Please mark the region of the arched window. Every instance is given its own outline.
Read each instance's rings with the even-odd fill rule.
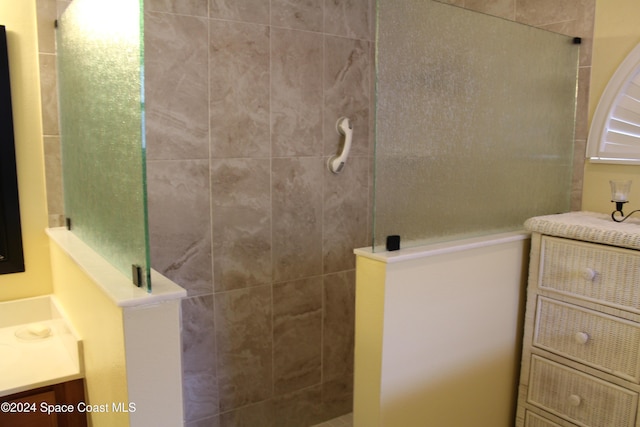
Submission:
[[[606,87],[595,112],[592,123],[587,145],[587,156],[592,162],[630,164],[640,164],[640,43],[625,59],[616,71]]]

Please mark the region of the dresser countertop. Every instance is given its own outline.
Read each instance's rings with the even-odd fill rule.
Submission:
[[[636,218],[632,217],[621,223],[613,221],[610,214],[597,213],[582,211],[553,215],[541,216],[528,219],[523,226],[529,231],[554,236],[590,242],[640,250],[640,217]]]

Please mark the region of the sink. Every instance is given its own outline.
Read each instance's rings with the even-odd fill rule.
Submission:
[[[0,397],[35,388],[80,378],[82,377],[82,362],[81,341],[53,294],[40,297],[28,298],[0,303]]]

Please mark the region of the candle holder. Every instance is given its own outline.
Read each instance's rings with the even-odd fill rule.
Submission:
[[[615,222],[622,222],[624,221],[633,214],[640,211],[640,210],[635,210],[625,216],[623,209],[624,204],[628,202],[628,198],[632,181],[628,180],[610,180],[611,192],[611,201],[616,204],[616,210],[610,215]],[[619,213],[618,217],[615,216]]]

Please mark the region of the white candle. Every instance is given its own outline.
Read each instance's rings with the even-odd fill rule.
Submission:
[[[614,196],[614,201],[621,202],[626,202],[627,200],[627,195],[623,192],[616,192]]]

